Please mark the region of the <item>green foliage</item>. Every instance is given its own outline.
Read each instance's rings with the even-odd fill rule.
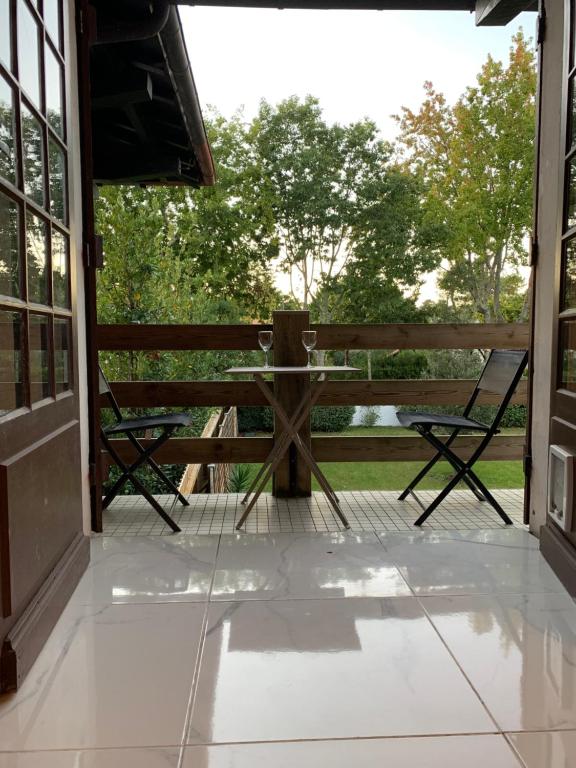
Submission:
[[[354,406],[317,406],[312,409],[311,418],[311,428],[313,432],[340,432],[348,427],[351,423],[354,412]],[[272,410],[267,407],[239,407],[238,412],[238,425],[240,433],[272,432],[274,428],[273,415]]]
[[[273,432],[273,413],[271,408],[267,407],[238,407],[237,411],[238,421],[238,429],[241,434],[260,432]]]
[[[526,240],[531,224],[535,110],[536,70],[533,50],[520,31],[513,39],[507,66],[489,57],[478,76],[476,86],[469,88],[452,108],[448,105],[444,96],[429,83],[425,84],[425,99],[418,113],[404,107],[398,120],[401,131],[400,140],[407,167],[420,177],[426,191],[424,220],[435,234],[437,250],[446,265],[439,283],[452,306],[468,306],[476,317],[486,322],[525,317],[527,306],[523,300],[514,308],[502,299],[507,274],[517,277],[519,265],[527,263]]]
[[[242,493],[247,491],[250,485],[252,474],[250,465],[237,464],[233,466],[228,481],[227,492],[232,493]]]
[[[427,374],[426,378],[435,379],[478,379],[485,363],[485,358],[479,350],[427,350],[424,354],[426,358]]]
[[[384,353],[373,353],[372,358],[372,377],[375,379],[420,379],[425,375],[427,368],[427,359],[425,353],[409,350],[403,350],[394,355],[388,355]]]
[[[315,315],[323,322],[332,321],[334,312],[333,286],[345,273],[365,280],[368,270],[375,277],[408,285],[416,282],[418,271],[436,266],[435,258],[426,252],[413,248],[413,234],[420,209],[420,188],[418,179],[391,163],[392,147],[381,139],[374,122],[366,120],[344,126],[325,122],[318,100],[310,96],[302,101],[294,96],[274,106],[263,101],[249,133],[263,173],[262,192],[272,209],[278,241],[281,247],[281,266],[290,276],[293,295],[304,309],[313,305]]]
[[[151,493],[155,495],[160,494],[167,494],[171,493],[154,472],[148,468],[141,468],[136,472],[136,476]],[[163,465],[162,469],[168,477],[177,487],[185,470],[185,465]],[[110,470],[108,479],[103,485],[104,495],[120,475],[120,470],[114,465]],[[119,495],[131,495],[140,493],[139,489],[135,488],[129,480],[121,491]]]
[[[375,426],[378,419],[378,414],[374,406],[368,406],[363,413],[361,419],[361,424],[363,427],[370,428]]]
[[[312,432],[319,432],[338,433],[350,426],[355,410],[354,406],[319,406],[312,409],[311,418],[311,428]]]

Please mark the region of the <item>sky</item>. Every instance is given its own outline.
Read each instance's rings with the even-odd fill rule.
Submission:
[[[533,38],[536,14],[524,13],[506,27],[475,28],[473,14],[465,12],[332,11],[189,7],[181,6],[180,11],[190,59],[202,106],[213,105],[227,117],[243,105],[248,120],[256,113],[261,97],[274,103],[295,94],[302,97],[310,93],[319,98],[327,120],[344,123],[368,117],[376,122],[385,138],[393,139],[397,127],[391,116],[404,105],[416,109],[422,101],[424,81],[429,80],[453,102],[472,83],[489,53],[500,59],[507,59],[511,38],[520,26]]]
[[[181,6],[180,11],[187,47],[202,108],[212,106],[227,117],[243,106],[246,121],[255,115],[262,98],[274,103],[295,94],[301,97],[310,94],[319,98],[327,122],[347,123],[368,117],[375,121],[385,139],[394,140],[398,128],[392,116],[399,113],[402,106],[417,110],[423,99],[423,83],[430,79],[452,104],[475,79],[488,55],[506,62],[512,37],[521,26],[528,37],[534,37],[536,13],[524,13],[506,27],[476,28],[473,14],[461,12],[333,11],[189,7]],[[437,294],[435,274],[425,275],[420,300],[433,299]],[[286,291],[287,276],[277,275],[277,287]]]

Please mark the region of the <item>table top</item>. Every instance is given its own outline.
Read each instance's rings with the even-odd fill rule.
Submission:
[[[264,367],[252,366],[254,367],[235,367],[227,369],[224,373],[233,374],[290,374],[335,373],[356,372],[362,370],[358,368],[349,366],[272,366]]]

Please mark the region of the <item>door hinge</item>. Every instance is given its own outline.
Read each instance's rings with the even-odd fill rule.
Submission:
[[[536,39],[538,46],[544,43],[546,32],[546,16],[544,12],[541,12],[537,19],[537,26]]]
[[[537,264],[539,252],[539,243],[537,237],[532,236],[530,240],[529,265],[530,266],[534,266]]]
[[[525,454],[523,458],[523,470],[525,478],[530,478],[532,469],[532,454]]]

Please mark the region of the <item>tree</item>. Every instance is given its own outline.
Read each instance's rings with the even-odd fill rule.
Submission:
[[[279,253],[272,210],[268,200],[261,193],[261,169],[258,156],[249,140],[248,129],[239,113],[227,120],[212,109],[206,126],[216,165],[217,182],[216,186],[183,192],[183,200],[175,212],[178,222],[174,246],[190,273],[206,293],[215,298],[231,300],[238,305],[245,320],[269,320],[272,309],[280,303],[279,293],[275,287],[270,262]]]
[[[392,164],[392,147],[380,139],[374,122],[366,120],[344,126],[324,122],[318,99],[308,96],[304,101],[291,97],[274,107],[263,101],[251,129],[251,138],[262,171],[261,196],[272,210],[280,249],[280,267],[290,276],[290,292],[304,310],[312,306],[320,322],[329,322],[333,315],[333,303],[330,299],[330,290],[343,275],[363,265],[372,264],[374,275],[385,271],[388,277],[409,284],[419,271],[435,263],[429,254],[411,247],[415,216],[419,206],[418,189],[413,179]]]
[[[527,258],[526,243],[531,224],[536,78],[534,55],[528,42],[521,32],[514,37],[507,66],[489,57],[477,78],[477,85],[469,88],[452,108],[430,82],[425,84],[425,99],[417,114],[404,107],[398,120],[401,131],[399,139],[406,168],[419,175],[425,187],[425,219],[436,238],[436,251],[443,261],[439,285],[453,306],[469,303],[475,315],[487,322],[508,320],[502,301],[502,289],[507,275],[514,275]]]

